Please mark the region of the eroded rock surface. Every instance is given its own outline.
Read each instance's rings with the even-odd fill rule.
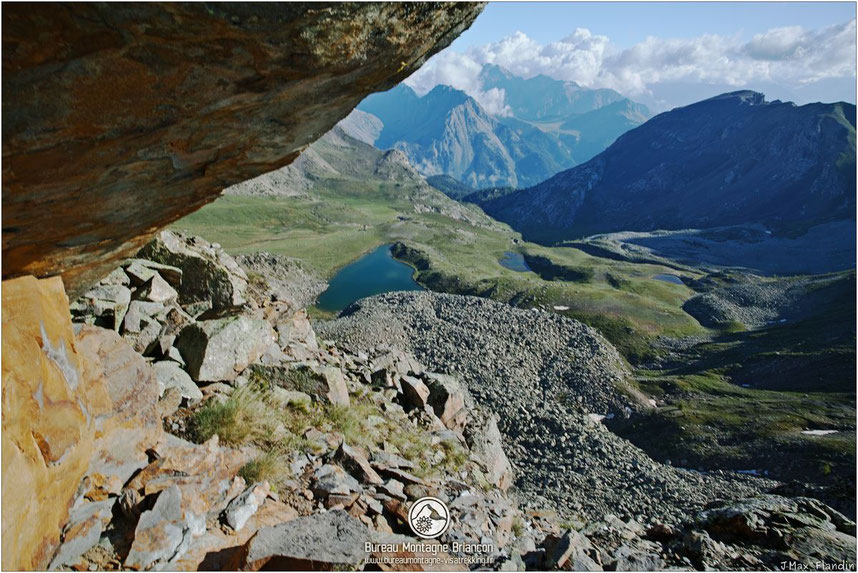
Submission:
[[[152,232],[213,200],[226,187],[289,164],[303,148],[333,127],[370,92],[387,89],[405,78],[467,28],[483,7],[477,3],[432,4],[360,3],[328,4],[157,4],[16,6],[3,11],[3,277],[61,275],[70,293],[77,295],[147,241]]]
[[[68,311],[68,301],[58,278],[39,281],[31,276],[3,283],[2,372],[3,387],[2,446],[2,486],[4,502],[2,526],[3,570],[37,569],[45,566],[59,540],[60,532],[68,516],[72,498],[93,454],[94,430],[86,405],[89,396],[103,402],[107,397],[97,388],[91,388],[81,376],[81,359],[75,348],[74,335]]]

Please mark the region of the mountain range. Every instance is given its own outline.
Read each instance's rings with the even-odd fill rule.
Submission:
[[[751,223],[763,224],[776,233],[798,235],[816,225],[855,218],[855,106],[845,103],[797,105],[778,101],[766,102],[762,93],[740,91],[722,95],[658,115],[619,137],[610,147],[586,163],[560,173],[538,185],[479,202],[488,214],[513,226],[531,240],[550,243],[600,233],[713,227]]]
[[[502,90],[505,97],[504,114],[491,115],[478,101],[464,92],[445,85],[439,85],[421,97],[409,86],[402,84],[387,92],[372,95],[365,99],[342,127],[352,136],[383,149],[400,149],[424,177],[447,175],[473,189],[492,187],[520,188],[537,184],[560,171],[582,163],[601,151],[625,131],[647,120],[650,114],[646,107],[627,99],[613,90],[583,88],[572,82],[565,82],[542,76],[526,79],[518,77],[497,66],[484,66],[479,78],[484,89]]]

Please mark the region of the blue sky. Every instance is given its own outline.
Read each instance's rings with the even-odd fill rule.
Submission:
[[[628,48],[650,36],[669,38],[689,38],[706,34],[737,35],[746,38],[769,29],[799,25],[808,28],[820,28],[842,23],[856,17],[856,4],[852,2],[711,2],[707,3],[675,2],[491,2],[471,28],[460,36],[453,45],[453,49],[462,50],[469,46],[489,43],[520,30],[540,43],[548,43],[565,37],[577,27],[588,28],[592,33],[609,36],[619,48]]]
[[[590,87],[610,87],[659,111],[739,88],[763,91],[769,99],[791,100],[801,104],[813,101],[855,101],[855,2],[497,2],[490,3],[472,27],[407,81],[420,93],[442,82],[464,90],[495,111],[503,108],[502,94],[483,92],[475,78],[484,63],[496,63],[525,78],[540,73]]]

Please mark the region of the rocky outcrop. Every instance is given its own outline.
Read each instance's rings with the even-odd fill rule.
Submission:
[[[483,7],[479,4],[343,4],[219,5],[154,3],[142,5],[19,6],[3,11],[4,126],[3,133],[3,278],[30,274],[42,277],[61,273],[70,293],[77,296],[114,266],[148,241],[151,233],[216,198],[223,188],[288,164],[311,142],[348,114],[369,92],[387,89],[405,78],[467,28]]]
[[[89,408],[98,423],[90,442],[88,463],[69,475],[66,509],[46,556],[54,569],[190,569],[215,567],[248,570],[290,565],[361,567],[370,556],[362,543],[413,543],[406,520],[409,503],[427,494],[446,500],[458,525],[445,541],[486,546],[475,554],[485,564],[500,564],[509,558],[505,548],[514,536],[529,547],[544,536],[538,531],[512,533],[513,524],[527,520],[505,491],[509,477],[496,472],[497,460],[506,460],[498,435],[484,424],[493,418],[474,409],[472,399],[455,377],[430,372],[411,355],[378,347],[370,354],[351,354],[328,343],[318,343],[304,311],[291,308],[277,293],[289,284],[268,285],[263,276],[248,303],[194,319],[190,314],[201,301],[154,303],[151,321],[162,329],[172,323],[178,333],[173,347],[168,343],[144,356],[129,345],[137,340],[124,321],[118,331],[97,326],[98,316],[80,311],[75,342],[82,366],[79,377],[103,387],[104,399]],[[262,355],[241,359],[252,363],[239,374],[234,363],[236,352],[204,352],[193,358],[183,340],[202,330],[215,338],[232,324],[264,324],[267,347]],[[152,275],[139,269],[156,269],[146,258],[137,258],[107,275],[102,284],[125,284],[134,304],[148,286],[169,276],[181,294],[191,273],[164,265]],[[214,247],[194,238],[164,234],[153,245],[176,240],[189,246],[188,258],[207,252]],[[425,556],[420,550],[371,551],[373,559]],[[264,480],[253,478],[266,454],[280,459]],[[237,349],[252,337],[244,332],[213,348]],[[404,409],[413,398],[404,391],[409,382],[423,389],[421,404]],[[272,328],[286,320],[292,324],[288,334],[275,342]],[[201,425],[214,416],[218,422],[207,431],[217,433],[201,444]],[[205,380],[193,381],[189,373],[220,370]],[[235,264],[229,255],[217,254],[223,269]],[[183,312],[184,321],[170,323],[168,312]],[[454,557],[475,556],[473,549],[456,549]],[[272,415],[281,420],[277,426],[264,426]],[[321,541],[338,543],[322,552]],[[138,257],[155,252],[150,245]]]
[[[39,281],[29,277],[3,283],[3,379],[2,486],[4,501],[2,527],[3,569],[37,569],[45,566],[58,542],[61,529],[67,520],[72,498],[93,454],[94,430],[87,408],[88,399],[104,401],[106,397],[82,378],[81,358],[75,349],[74,336],[68,312],[68,303],[60,278]]]
[[[180,280],[178,297],[181,304],[204,303],[200,310],[221,310],[240,306],[246,302],[247,276],[239,265],[221,249],[198,237],[185,237],[175,233],[164,231],[140,251],[139,256],[145,260],[161,263],[164,267],[149,267],[154,273],[148,280],[152,280],[162,272],[165,267],[179,269]],[[133,268],[133,264],[126,268],[126,274],[129,274],[127,268]]]
[[[114,331],[84,325],[75,337],[70,319],[68,302],[60,278],[39,281],[29,277],[3,282],[3,490],[5,501],[3,512],[3,567],[11,569],[38,569],[47,567],[76,498],[86,498],[96,503],[118,494],[123,482],[147,463],[146,448],[162,434],[157,410],[158,382],[143,358],[124,343]],[[76,537],[94,535],[109,508],[100,505],[93,510],[74,507],[71,523]]]
[[[397,570],[405,558],[416,570],[481,566],[492,569],[651,570],[671,567],[776,568],[778,559],[854,560],[854,523],[815,500],[767,495],[711,504],[690,519],[676,516],[700,503],[700,492],[713,487],[719,495],[752,493],[770,482],[750,478],[733,481],[714,475],[693,479],[645,458],[574,407],[510,410],[495,392],[507,379],[472,356],[458,362],[474,368],[441,375],[411,354],[376,339],[362,351],[318,340],[305,312],[279,299],[278,289],[260,278],[247,304],[194,317],[190,313],[200,302],[159,302],[152,323],[176,330],[178,340],[210,323],[247,321],[266,325],[267,349],[238,374],[232,366],[223,380],[194,382],[187,372],[198,367],[184,360],[170,339],[146,357],[133,349],[136,334],[125,328],[98,327],[96,315],[78,314],[75,325],[51,322],[52,292],[60,309],[68,308],[59,281],[14,280],[4,294],[21,309],[32,308],[26,298],[36,296],[46,331],[58,332],[48,345],[30,344],[62,377],[84,416],[41,418],[38,410],[28,411],[44,434],[43,460],[65,442],[75,448],[55,462],[50,504],[40,498],[3,515],[4,545],[31,559],[3,564],[66,570],[122,569],[149,570],[336,568]],[[497,305],[498,319],[514,332],[518,321],[556,347],[557,332],[572,336],[568,353],[575,369],[608,359],[610,351],[597,345],[584,352],[589,331],[544,324],[532,311],[517,317]],[[412,503],[428,494],[447,503],[452,524],[438,539],[419,546],[406,518]],[[4,362],[4,465],[11,462],[21,473],[4,472],[4,494],[12,495],[26,487],[19,479],[42,475],[13,454],[24,446],[40,447],[6,430],[12,372]],[[143,258],[110,273],[102,284],[125,284],[134,305],[156,277],[181,289],[175,267],[163,267],[150,276],[138,268],[154,268]],[[591,484],[625,482],[638,514],[617,516],[602,509],[608,497],[598,487],[582,485],[580,471]],[[587,399],[612,405],[610,380],[565,373],[566,383],[590,385]],[[551,490],[565,490],[552,473],[553,466],[597,502],[581,510]],[[540,419],[523,437],[539,438],[532,451],[542,462],[522,457],[519,437],[509,432],[511,418]],[[53,382],[14,399],[31,401],[46,412],[58,413]],[[527,368],[517,368],[517,389],[506,388],[506,394],[534,401]],[[4,324],[4,358],[23,339]],[[201,373],[223,361],[218,351],[199,357]],[[23,508],[45,517],[34,530],[20,515]],[[461,309],[470,299],[452,296],[444,304]],[[204,252],[214,247],[188,237],[178,237]],[[452,318],[442,304],[431,311],[435,319]],[[536,496],[534,476],[551,484]],[[275,342],[274,326],[291,324]],[[228,255],[220,253],[224,269],[235,263]],[[432,339],[435,350],[450,352],[439,340]],[[388,318],[384,328],[395,331],[400,325]],[[473,348],[493,352],[480,338]],[[477,321],[462,323],[483,332]],[[532,347],[519,356],[539,355]],[[444,337],[461,345],[453,332]],[[167,318],[181,311],[183,321]]]
[[[255,571],[264,567],[268,570],[332,570],[355,569],[368,557],[363,545],[372,539],[370,530],[359,521],[341,510],[305,517],[290,523],[264,529],[257,533],[249,543],[246,561],[248,570]]]
[[[318,295],[327,288],[327,284],[322,280],[304,269],[298,260],[280,255],[263,252],[257,252],[237,256],[236,259],[249,277],[248,293],[261,303],[265,298],[273,296],[276,300],[288,303],[295,308],[303,308],[311,306]]]
[[[242,316],[232,316],[219,319],[200,321],[182,330],[175,342],[176,346],[183,358],[193,379],[199,382],[231,381],[253,362],[260,358],[266,350],[273,342],[275,337],[273,329],[266,321]]]

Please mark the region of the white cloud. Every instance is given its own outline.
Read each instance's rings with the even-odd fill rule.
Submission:
[[[559,79],[574,81],[584,86],[612,88],[630,97],[651,96],[661,83],[694,83],[754,89],[756,84],[802,86],[834,78],[854,78],[856,66],[855,47],[856,21],[851,21],[817,30],[794,27],[771,29],[743,43],[738,37],[706,35],[688,39],[669,39],[650,37],[628,49],[618,50],[607,37],[580,28],[564,39],[545,45],[538,43],[520,31],[494,43],[472,47],[463,53],[447,50],[438,54],[406,81],[420,94],[440,83],[451,85],[468,93],[496,113],[503,113],[505,107],[499,93],[484,92],[476,79],[483,64],[497,64],[520,76],[527,77],[543,74]],[[842,95],[836,99],[854,99],[854,93]]]

